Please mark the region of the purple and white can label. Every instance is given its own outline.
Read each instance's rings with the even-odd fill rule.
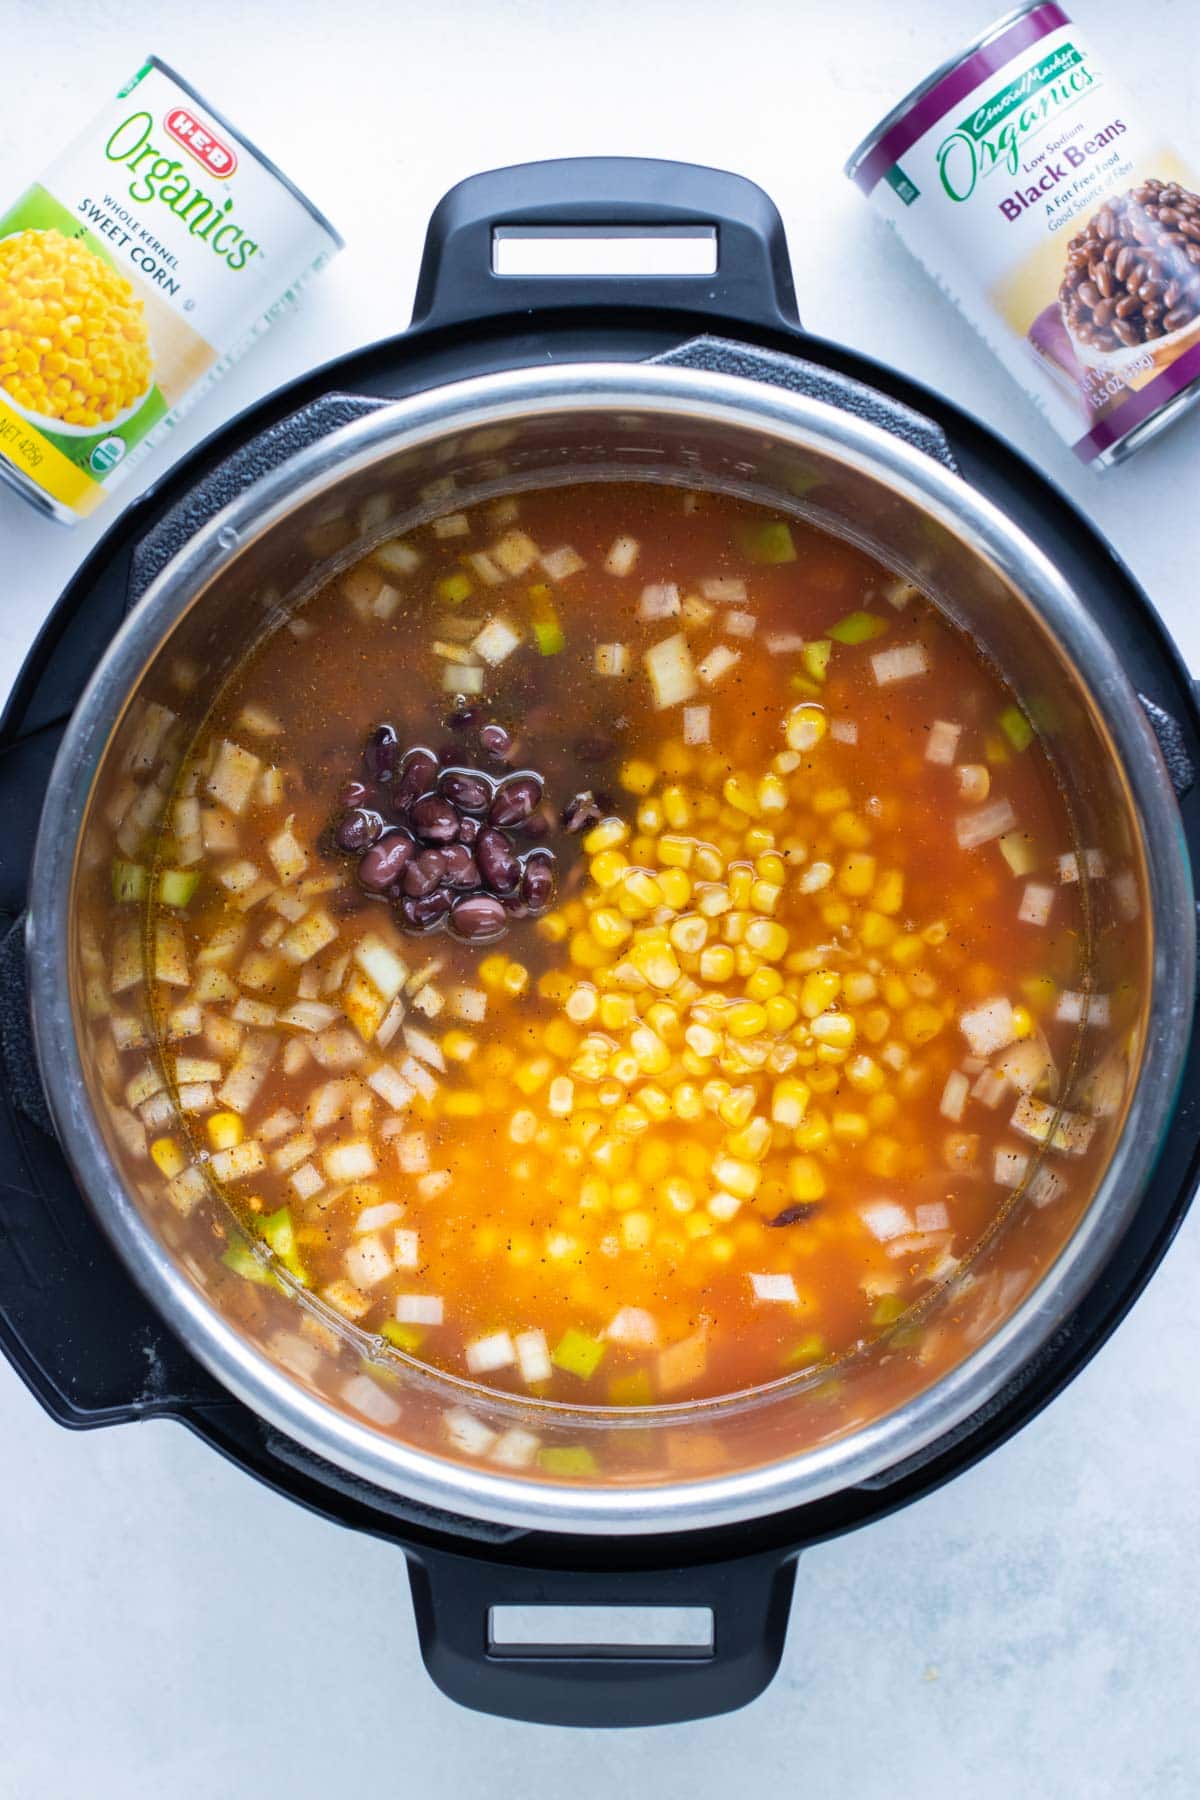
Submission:
[[[1107,67],[1054,0],[1037,0],[1001,21],[905,99],[856,150],[845,169],[942,288],[951,297],[1081,460],[1103,466],[1121,459],[1200,396],[1200,179],[1154,124],[1139,119]]]

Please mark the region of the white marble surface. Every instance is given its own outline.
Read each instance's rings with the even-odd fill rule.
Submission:
[[[445,1702],[422,1675],[402,1562],[396,1551],[316,1521],[240,1476],[180,1429],[164,1425],[72,1436],[50,1424],[4,1364],[0,1372],[0,1799],[199,1800],[389,1792],[475,1796],[645,1793],[700,1800],[767,1789],[841,1800],[917,1794],[968,1800],[1191,1800],[1200,1790],[1194,1500],[1200,1453],[1195,1357],[1200,1221],[1193,1216],[1135,1315],[1061,1400],[1004,1450],[923,1504],[802,1560],[788,1654],[776,1686],[749,1712],[681,1730],[578,1737],[471,1717]],[[958,316],[901,255],[839,172],[845,152],[907,86],[993,16],[989,0],[845,0],[835,8],[804,0],[453,0],[401,9],[382,0],[247,0],[220,10],[165,0],[151,13],[127,0],[3,0],[0,192],[13,194],[151,47],[169,59],[265,145],[338,221],[351,245],[304,302],[172,439],[176,455],[241,406],[320,360],[391,332],[406,322],[426,214],[454,179],[497,163],[573,153],[648,153],[726,165],[761,180],[784,210],[805,322],[898,365],[987,417],[1098,520],[1200,668],[1198,414],[1127,468],[1099,477],[1076,466]],[[1146,0],[1133,33],[1127,0],[1080,0],[1079,12],[1147,110],[1182,123],[1198,74],[1194,0]],[[56,529],[0,491],[0,691],[9,682],[52,599],[102,528]]]

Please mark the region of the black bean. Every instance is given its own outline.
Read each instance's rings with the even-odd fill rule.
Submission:
[[[459,731],[465,731],[476,725],[480,716],[480,710],[478,706],[464,705],[456,708],[449,714],[445,722],[448,728]]]
[[[479,743],[484,752],[498,760],[502,760],[508,756],[511,751],[513,741],[508,731],[500,724],[492,722],[483,726],[479,733]]]
[[[412,929],[419,931],[429,930],[450,914],[452,903],[450,894],[443,888],[439,888],[425,895],[406,898],[401,904],[401,912],[404,922]]]
[[[479,834],[474,847],[475,858],[484,880],[494,893],[503,895],[515,891],[520,879],[521,869],[518,857],[504,834],[493,827],[485,827]]]
[[[556,867],[554,858],[549,851],[535,850],[526,857],[519,896],[532,912],[544,911],[552,901],[556,883]]]
[[[489,818],[492,825],[502,827],[514,826],[529,816],[541,801],[543,789],[541,778],[533,773],[525,772],[508,778],[501,783],[491,803]]]
[[[418,748],[409,751],[404,758],[393,804],[402,811],[411,807],[412,803],[432,787],[437,773],[437,760],[428,749]]]
[[[380,837],[384,829],[384,822],[377,811],[356,807],[345,814],[336,826],[334,836],[338,847],[347,852],[359,852],[366,849]]]
[[[458,838],[460,822],[456,809],[446,800],[437,795],[428,794],[414,802],[408,812],[414,831],[427,842],[441,844],[452,842]]]
[[[481,814],[487,811],[493,795],[493,785],[486,777],[458,766],[443,770],[438,781],[439,790],[459,811],[475,814]]]
[[[482,941],[499,935],[506,925],[507,917],[503,904],[493,895],[476,893],[461,898],[454,903],[450,918],[451,929],[460,937],[468,941]]]
[[[774,1227],[784,1227],[807,1220],[820,1211],[820,1205],[816,1202],[801,1202],[789,1206],[767,1221],[768,1225]]]
[[[461,890],[478,887],[481,883],[480,871],[474,857],[464,843],[449,844],[438,853],[442,858],[445,870],[445,881],[450,887]]]
[[[356,779],[351,779],[344,783],[338,795],[339,804],[344,807],[375,806],[378,798],[377,791],[373,785]]]
[[[603,814],[591,791],[587,790],[575,795],[565,806],[562,813],[562,823],[566,833],[575,834],[585,830],[599,821]]]
[[[470,845],[474,844],[481,828],[481,821],[469,814],[463,816],[460,821],[459,836],[459,842],[465,845]]]
[[[377,727],[367,742],[363,759],[368,775],[374,780],[389,783],[394,779],[399,758],[399,745],[396,731],[390,724],[384,723]]]
[[[544,806],[536,810],[524,821],[512,828],[527,839],[542,840],[548,837],[554,828],[554,819],[548,808]]]
[[[413,856],[415,846],[411,834],[402,829],[394,829],[376,841],[360,859],[357,870],[358,881],[367,891],[383,893],[405,873]]]
[[[412,858],[404,872],[403,891],[411,897],[421,897],[429,893],[441,884],[446,871],[445,857],[440,849],[424,849]]]

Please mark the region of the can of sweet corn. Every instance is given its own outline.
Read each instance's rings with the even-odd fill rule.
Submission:
[[[86,516],[286,307],[343,243],[333,226],[270,160],[163,62],[153,56],[51,168],[0,216],[0,475],[42,510],[65,523]]]

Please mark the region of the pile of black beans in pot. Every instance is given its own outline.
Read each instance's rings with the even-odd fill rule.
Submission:
[[[346,782],[338,797],[342,810],[330,828],[331,847],[357,858],[357,881],[364,893],[390,903],[400,927],[418,935],[442,929],[467,942],[479,943],[499,938],[512,920],[544,913],[554,901],[558,869],[553,851],[536,840],[548,836],[553,824],[544,802],[544,781],[535,771],[511,767],[514,744],[510,734],[500,723],[479,723],[475,710],[463,707],[447,721],[458,737],[437,751],[419,745],[403,749],[395,727],[385,723],[375,728],[363,752],[363,777]]]

